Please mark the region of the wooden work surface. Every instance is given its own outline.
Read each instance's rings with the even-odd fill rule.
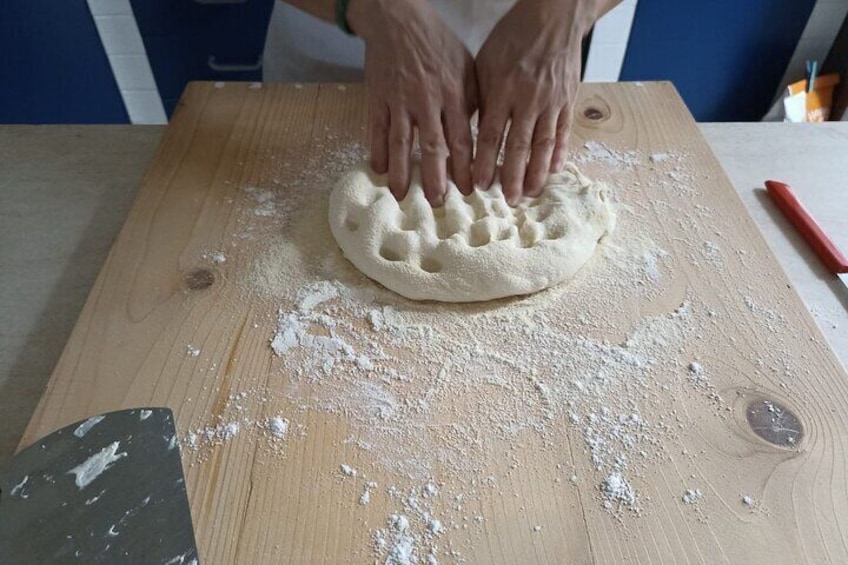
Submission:
[[[595,470],[586,452],[584,426],[570,426],[567,409],[553,415],[549,433],[539,440],[524,435],[499,462],[499,452],[479,462],[480,474],[499,486],[475,492],[472,510],[436,505],[448,530],[435,538],[440,562],[497,563],[844,563],[848,557],[848,492],[846,488],[846,375],[781,271],[673,88],[667,84],[583,85],[571,142],[576,149],[589,139],[635,155],[624,173],[590,151],[580,168],[592,177],[616,179],[618,199],[628,208],[616,233],[623,239],[645,232],[667,252],[655,291],[638,296],[628,290],[609,294],[609,315],[586,332],[619,344],[642,316],[657,315],[669,320],[684,301],[715,318],[671,352],[675,360],[659,364],[680,392],[672,398],[652,390],[640,418],[671,430],[644,463],[624,468],[639,498],[638,509],[606,508],[600,486],[609,469]],[[277,308],[291,308],[245,291],[246,276],[259,259],[263,238],[253,238],[249,223],[263,221],[263,214],[242,214],[253,186],[267,184],[277,191],[302,190],[305,209],[309,202],[299,165],[334,156],[340,144],[364,140],[365,98],[361,88],[197,84],[187,89],[125,225],[95,285],[21,445],[90,415],[126,407],[171,406],[182,434],[216,421],[232,404],[233,393],[262,389],[269,398],[299,378],[283,369],[269,347]],[[262,415],[291,414],[290,437],[280,444],[242,435],[201,450],[183,449],[196,536],[203,563],[366,563],[386,556],[374,550],[371,535],[403,507],[382,489],[396,484],[401,490],[418,480],[394,474],[350,442],[349,414],[300,409],[289,395],[273,405],[256,403]],[[444,498],[462,478],[447,466],[433,476]],[[687,389],[687,364],[697,359],[710,380]],[[359,504],[365,475],[379,484],[369,505]],[[665,152],[685,155],[678,170],[663,158],[652,164],[648,156]],[[533,305],[568,300],[568,292],[534,298]],[[776,407],[782,425],[772,426],[763,406]],[[690,486],[703,496],[690,505],[681,500]],[[360,470],[357,478],[338,472],[342,462]],[[280,221],[296,225],[297,208]],[[199,355],[186,354],[187,345],[203,346]],[[217,250],[225,251],[225,262],[209,260]],[[563,332],[580,326],[565,320]]]

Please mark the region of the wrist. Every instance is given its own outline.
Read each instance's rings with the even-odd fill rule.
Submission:
[[[582,37],[586,35],[603,12],[605,4],[610,4],[610,0],[519,0],[525,3],[535,3],[540,10],[543,22],[557,25],[560,31],[567,33],[571,37]]]
[[[349,0],[345,16],[346,22],[355,35],[361,38],[367,42],[371,34],[373,23],[383,8],[381,0]]]
[[[598,19],[621,2],[621,0],[565,0],[574,4],[574,12],[576,24],[580,30],[582,35],[586,35]]]

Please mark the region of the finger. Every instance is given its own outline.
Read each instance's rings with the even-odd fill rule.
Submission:
[[[471,175],[472,140],[469,115],[461,111],[447,111],[443,118],[444,127],[449,153],[449,167],[454,182],[463,194],[470,194],[473,189]]]
[[[507,113],[499,110],[494,110],[480,113],[480,123],[477,141],[476,153],[473,160],[472,173],[474,186],[485,191],[490,187],[494,179],[497,157],[501,147],[508,117]]]
[[[421,153],[421,177],[426,199],[435,207],[443,205],[446,186],[446,162],[448,151],[441,119],[440,113],[436,111],[431,111],[425,113],[417,123]]]
[[[506,143],[504,163],[501,169],[501,180],[505,197],[510,205],[516,205],[520,199],[523,191],[524,178],[528,160],[531,151],[533,134],[536,122],[536,117],[529,114],[520,114],[513,117]]]
[[[571,112],[569,107],[565,107],[560,113],[557,121],[556,130],[556,142],[551,164],[551,172],[560,172],[565,165],[567,154],[567,145],[571,123]]]
[[[408,191],[410,180],[410,165],[412,141],[412,124],[405,111],[399,109],[392,112],[390,116],[390,128],[388,141],[389,157],[389,166],[388,170],[389,180],[389,187],[393,195],[399,200],[403,200]]]
[[[375,173],[380,174],[384,174],[388,171],[389,155],[389,132],[390,122],[389,109],[382,100],[375,100],[371,105],[369,114],[370,114],[371,139],[370,142],[370,156],[371,166]]]
[[[530,160],[524,178],[523,193],[529,196],[537,196],[541,193],[549,173],[556,143],[556,129],[559,113],[555,110],[549,109],[540,116],[536,123],[532,140]]]

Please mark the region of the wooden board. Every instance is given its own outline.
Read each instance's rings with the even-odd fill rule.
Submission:
[[[467,477],[448,467],[432,473],[442,492],[428,508],[440,511],[448,531],[430,538],[426,547],[438,546],[439,563],[848,563],[847,377],[780,269],[672,86],[668,83],[583,85],[571,142],[577,154],[586,141],[600,142],[620,152],[612,161],[584,149],[581,169],[593,177],[615,180],[619,198],[632,212],[622,214],[619,241],[645,233],[667,252],[654,293],[634,294],[629,288],[607,297],[609,314],[586,331],[598,339],[621,344],[632,326],[649,314],[668,320],[685,299],[715,319],[668,354],[675,359],[662,366],[677,393],[664,397],[667,386],[645,389],[641,418],[665,429],[662,442],[629,477],[640,497],[639,510],[604,507],[602,473],[592,467],[583,424],[569,426],[567,410],[557,414],[542,437],[527,432],[501,452],[467,453],[475,473],[497,486],[478,489],[466,509],[460,509],[455,484],[468,488]],[[300,408],[291,395],[275,396],[295,382],[309,401],[316,389],[282,367],[269,348],[277,309],[292,307],[244,291],[264,249],[250,226],[264,216],[244,213],[258,187],[305,192],[291,201],[309,209],[311,197],[303,171],[349,142],[365,140],[366,99],[361,87],[215,85],[196,82],[187,89],[126,223],[96,283],[21,445],[91,414],[128,407],[169,406],[175,411],[181,433],[222,422],[221,416],[239,408],[239,391],[252,391],[243,401],[258,419],[280,413],[292,416],[289,438],[279,443],[244,433],[201,450],[183,449],[189,495],[202,563],[366,563],[386,559],[371,539],[404,504],[385,487],[411,488],[422,481],[387,469],[351,442],[351,414]],[[695,359],[707,370],[709,385],[688,387],[687,364]],[[369,505],[358,504],[366,476],[379,484]],[[300,209],[292,208],[279,220],[281,233],[295,224]],[[702,490],[702,498],[689,505],[681,499],[688,488]],[[587,325],[576,316],[562,321],[565,333]],[[356,478],[339,472],[342,462],[360,470]],[[567,292],[535,299],[539,300],[569,300]],[[217,250],[225,251],[226,262],[210,260]],[[187,353],[189,344],[202,349],[198,357]],[[677,159],[648,158],[666,151]]]

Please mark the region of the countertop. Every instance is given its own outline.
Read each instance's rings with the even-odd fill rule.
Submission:
[[[0,466],[14,451],[87,296],[132,203],[137,188],[154,154],[164,126],[0,126],[0,339]],[[763,193],[763,180],[771,178],[788,182],[837,245],[848,250],[848,193],[843,185],[848,175],[848,152],[848,123],[823,124],[731,123],[701,125],[702,131],[778,259],[844,366],[848,363],[848,287],[837,277],[830,274]]]

